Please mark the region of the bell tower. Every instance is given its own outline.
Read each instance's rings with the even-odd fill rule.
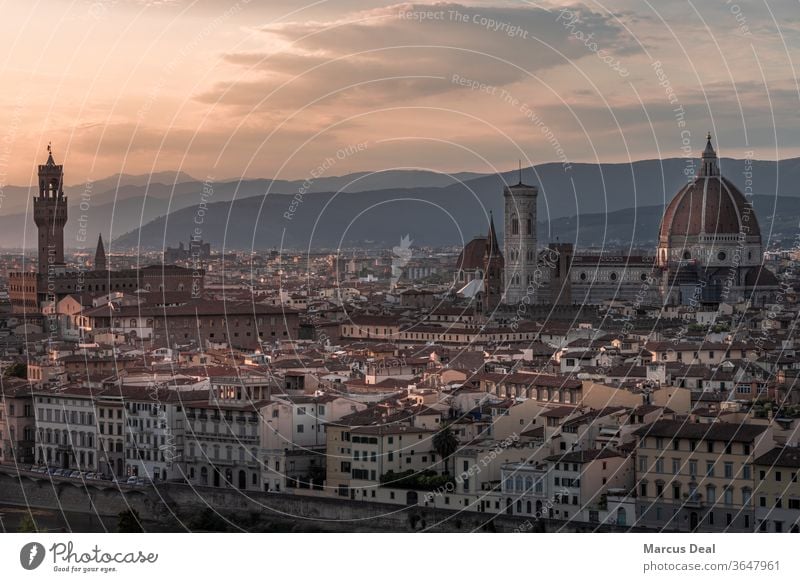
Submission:
[[[63,166],[55,164],[52,154],[52,148],[48,144],[48,158],[45,164],[38,167],[39,189],[38,197],[34,197],[34,221],[38,229],[38,270],[41,275],[46,275],[51,268],[64,265],[64,228],[67,221],[67,200],[63,192]]]
[[[538,189],[534,186],[522,183],[522,170],[520,165],[519,184],[504,187],[505,214],[504,247],[504,303],[511,305],[519,303],[526,295],[535,293],[534,279],[537,266],[537,207]],[[532,295],[529,299],[530,303],[535,303],[536,297]]]

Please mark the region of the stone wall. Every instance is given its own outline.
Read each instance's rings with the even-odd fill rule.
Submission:
[[[483,531],[495,532],[590,531],[626,531],[630,529],[586,524],[568,524],[555,520],[535,520],[525,517],[385,504],[352,501],[345,499],[245,491],[164,483],[156,487],[133,489],[126,487],[118,488],[106,482],[87,482],[86,486],[75,480],[52,480],[40,476],[16,475],[13,471],[0,469],[0,503],[111,517],[129,509],[135,509],[145,522],[157,524],[160,531],[184,531],[194,529],[191,525],[198,515],[212,512],[232,524],[228,529],[248,531],[269,531],[406,532],[419,531],[460,532]]]

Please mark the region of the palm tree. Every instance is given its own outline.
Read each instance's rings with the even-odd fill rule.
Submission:
[[[447,463],[449,457],[457,451],[459,442],[449,425],[441,428],[434,436],[432,442],[434,448],[438,454],[442,457],[444,465],[444,473],[449,474]]]

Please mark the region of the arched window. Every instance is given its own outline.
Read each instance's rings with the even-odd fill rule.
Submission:
[[[513,235],[518,235],[519,233],[519,222],[517,217],[515,213],[513,216],[512,214],[511,226],[511,230]]]
[[[523,480],[521,476],[516,476],[515,481],[515,487],[517,491],[523,491]]]
[[[137,327],[136,319],[132,318],[130,320],[130,327],[133,328]]]
[[[532,232],[532,215],[528,214],[527,223],[526,234],[531,236]]]
[[[525,490],[530,492],[533,488],[533,481],[532,477],[528,476],[525,479]],[[530,513],[530,510],[527,511]]]

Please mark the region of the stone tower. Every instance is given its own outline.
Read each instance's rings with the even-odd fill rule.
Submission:
[[[40,274],[47,274],[49,269],[64,265],[64,228],[67,221],[67,200],[63,192],[63,166],[55,164],[50,146],[48,144],[48,158],[46,164],[38,166],[39,190],[39,196],[34,198],[34,221],[38,229],[38,270]]]
[[[522,183],[522,173],[520,169],[519,184],[504,187],[505,219],[504,248],[505,267],[504,272],[504,303],[511,305],[519,303],[529,293],[530,304],[536,303],[534,279],[537,263],[537,206],[538,188]]]
[[[485,249],[484,260],[483,312],[487,317],[491,317],[491,315],[501,301],[503,292],[502,281],[504,265],[504,258],[500,250],[500,246],[496,234],[493,218],[490,212],[490,226]]]

